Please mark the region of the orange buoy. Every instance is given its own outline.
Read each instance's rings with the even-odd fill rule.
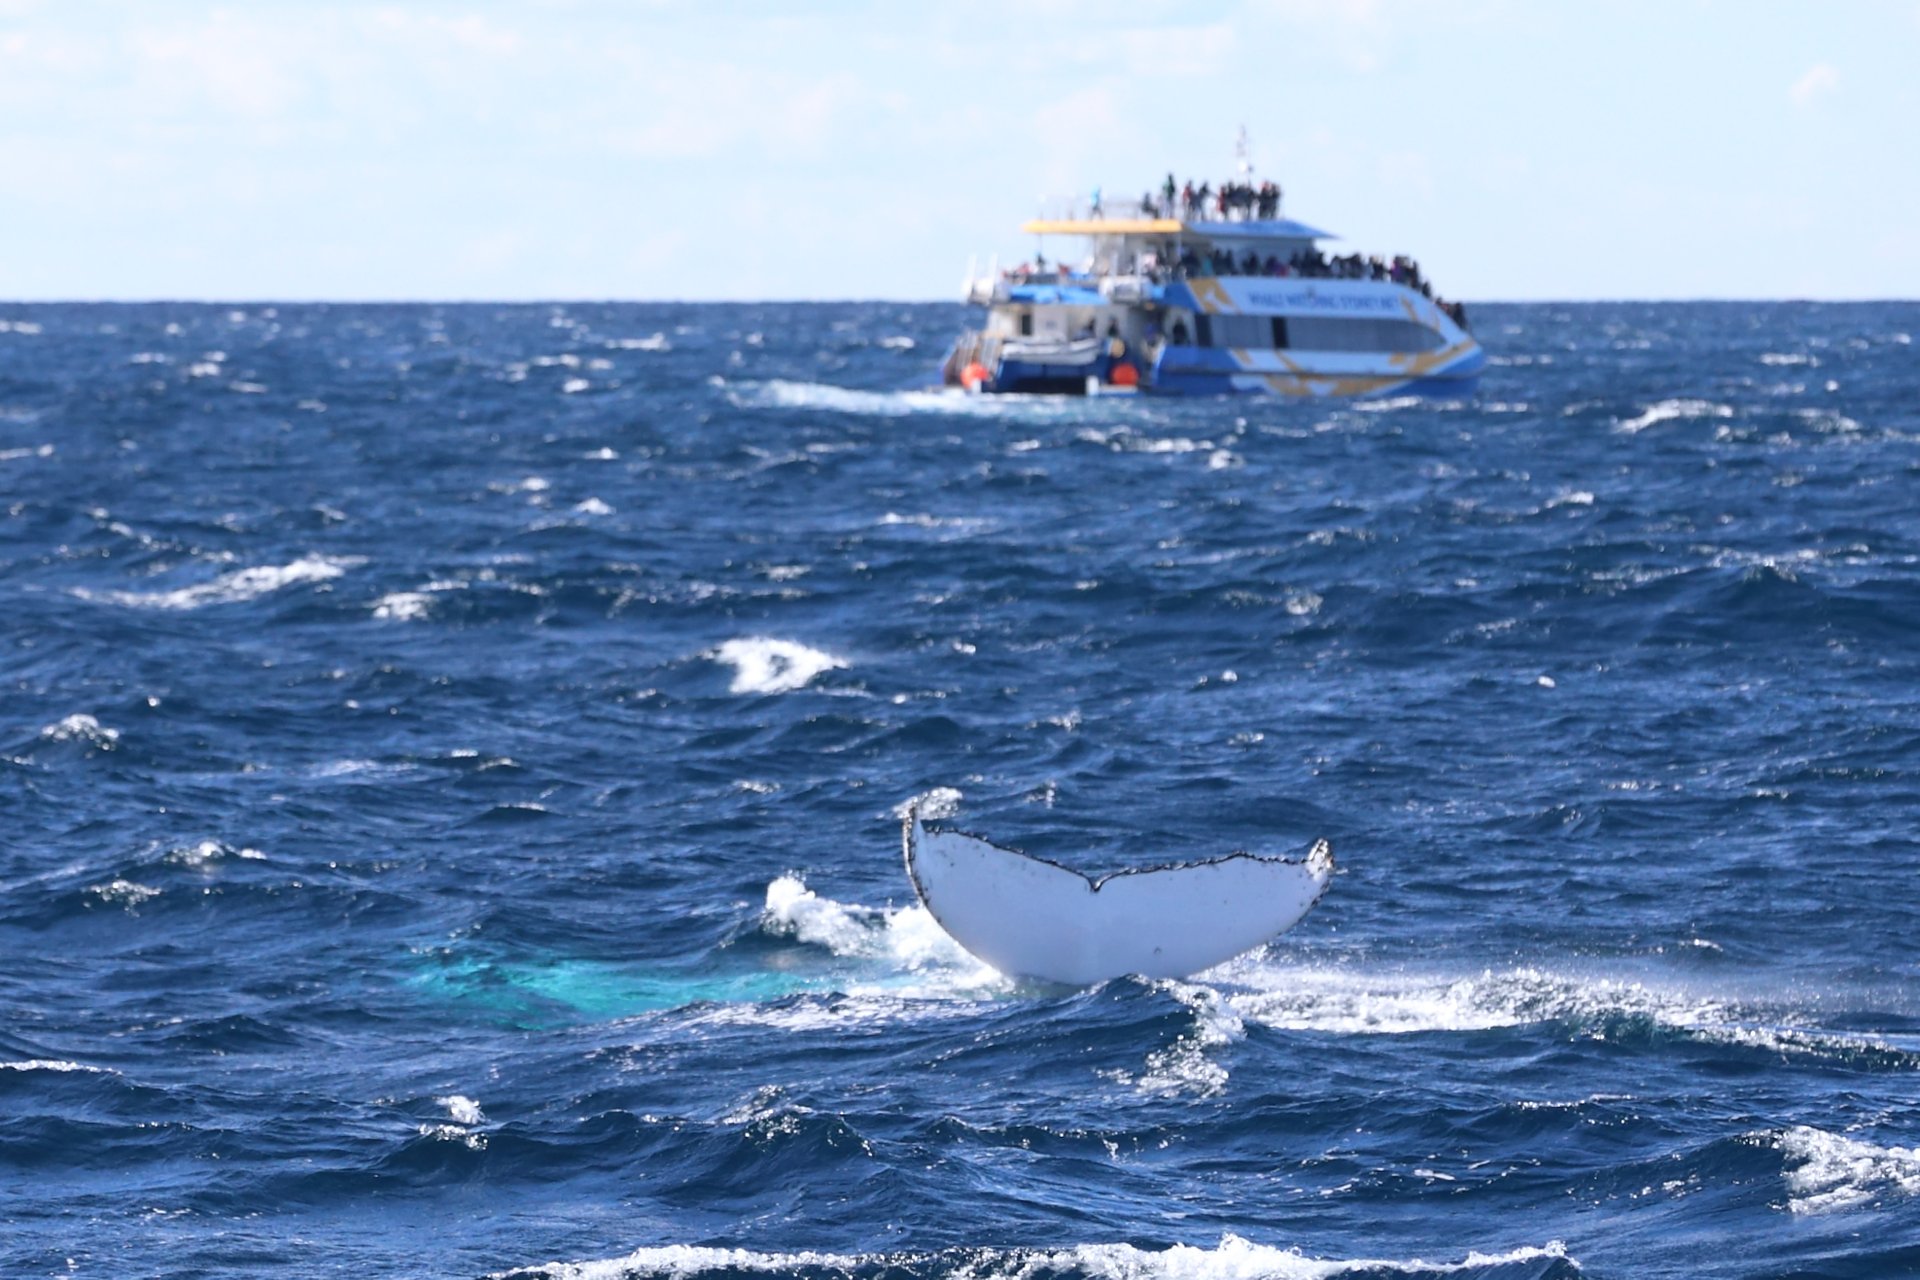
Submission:
[[[1122,361],[1114,363],[1107,378],[1111,385],[1131,387],[1139,385],[1139,372],[1132,363]]]
[[[984,366],[976,360],[971,362],[963,369],[960,379],[962,385],[969,390],[976,389],[987,381],[989,377],[988,372]]]

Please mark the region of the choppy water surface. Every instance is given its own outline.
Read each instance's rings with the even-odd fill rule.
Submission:
[[[1920,849],[1919,308],[1781,304],[1475,308],[1494,361],[1477,402],[979,401],[897,389],[932,365],[962,317],[942,306],[196,307],[0,307],[0,813],[0,1275],[23,1276],[1054,1278],[1886,1276],[1920,1273]],[[914,904],[899,863],[896,806],[940,786],[959,792],[967,827],[1091,871],[1331,838],[1343,871],[1320,908],[1275,946],[1187,982],[1117,981],[1087,992],[1021,987],[971,963]]]

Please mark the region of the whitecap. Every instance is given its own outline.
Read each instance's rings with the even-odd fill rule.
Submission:
[[[1789,1194],[1789,1209],[1796,1214],[1818,1214],[1863,1206],[1890,1195],[1909,1197],[1920,1194],[1920,1149],[1897,1147],[1883,1147],[1809,1126],[1797,1126],[1780,1134],[1776,1144],[1791,1167],[1784,1174]]]
[[[373,617],[384,620],[407,621],[423,619],[430,616],[432,596],[424,592],[393,592],[381,597],[373,609]]]
[[[192,845],[176,848],[166,855],[165,862],[205,871],[218,862],[230,857],[253,861],[265,860],[266,856],[262,851],[249,847],[235,848],[216,840],[207,839]]]
[[[130,907],[137,906],[160,895],[161,890],[150,886],[142,885],[120,877],[106,884],[90,886],[87,891],[104,902],[124,905]]]
[[[1159,1251],[1121,1243],[1088,1243],[1055,1250],[982,1248],[966,1250],[967,1262],[955,1272],[967,1280],[1019,1280],[1038,1275],[1082,1275],[1097,1280],[1329,1280],[1346,1275],[1388,1273],[1442,1275],[1570,1259],[1563,1241],[1495,1253],[1470,1252],[1458,1262],[1432,1262],[1422,1259],[1318,1259],[1291,1248],[1257,1244],[1228,1232],[1214,1248],[1180,1244]],[[853,1255],[806,1251],[770,1253],[750,1250],[684,1245],[644,1246],[623,1257],[573,1263],[551,1262],[535,1269],[496,1274],[493,1280],[542,1274],[549,1280],[622,1280],[641,1275],[688,1280],[708,1274],[825,1272],[844,1276],[944,1272],[949,1269],[942,1255]]]
[[[1786,1011],[1750,1008],[1728,999],[1615,978],[1560,975],[1529,967],[1458,977],[1321,968],[1273,962],[1257,952],[1208,972],[1203,979],[1224,991],[1238,1014],[1247,1021],[1278,1029],[1346,1035],[1472,1032],[1552,1022],[1602,1029],[1617,1019],[1640,1020],[1704,1042],[1740,1046],[1778,1054],[1827,1058],[1902,1053],[1894,1045],[1870,1035],[1793,1025],[1800,1016]]]
[[[423,1124],[417,1125],[417,1131],[420,1136],[439,1141],[456,1142],[474,1151],[486,1150],[487,1139],[484,1134],[475,1133],[462,1126],[454,1124]]]
[[[65,1060],[43,1059],[32,1059],[16,1061],[0,1061],[0,1070],[27,1071],[45,1071],[59,1073],[120,1074],[113,1069]]]
[[[1400,396],[1377,399],[1365,399],[1357,401],[1351,406],[1356,411],[1370,413],[1387,413],[1427,406],[1432,403],[1426,398],[1418,396]],[[1513,358],[1513,364],[1532,363],[1531,358],[1522,356]]]
[[[715,660],[734,666],[736,673],[730,685],[731,693],[777,693],[797,690],[825,671],[844,668],[846,663],[835,656],[793,641],[762,637],[729,639],[712,654]]]
[[[890,812],[895,819],[903,822],[916,807],[924,819],[936,821],[952,818],[957,813],[964,794],[953,787],[941,786],[909,798],[894,807]],[[1079,726],[1078,712],[1071,714],[1071,723],[1065,723],[1061,717],[1049,722],[1071,729]]]
[[[574,506],[573,511],[582,515],[597,517],[611,516],[614,512],[611,506],[597,497],[589,497]]]
[[[120,739],[121,733],[118,729],[105,726],[93,715],[84,713],[74,713],[53,724],[43,727],[40,732],[41,737],[54,741],[83,741],[98,747],[109,748]]]
[[[329,581],[343,575],[348,569],[364,563],[364,557],[307,556],[281,566],[259,566],[227,573],[210,581],[168,591],[146,592],[120,591],[97,592],[81,587],[72,590],[79,598],[145,608],[188,610],[210,605],[249,601],[291,585]]]
[[[591,389],[592,384],[587,378],[569,378],[562,385],[562,394],[577,394]]]
[[[1114,447],[1120,450],[1153,454],[1174,453],[1186,453],[1211,450],[1215,447],[1211,441],[1177,437],[1161,438],[1127,435],[1121,435],[1114,443]]]
[[[485,1117],[479,1104],[473,1098],[456,1094],[435,1099],[439,1104],[446,1107],[452,1120],[457,1124],[470,1126],[485,1123]]]
[[[941,517],[926,513],[903,514],[898,512],[889,511],[882,514],[878,522],[882,527],[904,526],[928,529],[953,529],[970,532],[991,528],[991,521],[981,517]]]
[[[672,350],[672,345],[663,332],[656,332],[651,335],[637,338],[622,338],[613,340],[611,345],[617,349],[653,352],[666,352]]]
[[[1734,411],[1731,407],[1703,400],[1682,398],[1661,401],[1647,409],[1637,417],[1621,422],[1618,429],[1630,435],[1663,422],[1703,418],[1722,419],[1734,417]]]

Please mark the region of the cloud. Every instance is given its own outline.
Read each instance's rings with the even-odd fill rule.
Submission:
[[[1840,79],[1838,71],[1830,64],[1823,62],[1814,65],[1790,87],[1789,96],[1796,106],[1806,108],[1817,100],[1834,92],[1838,89]]]
[[[471,15],[453,18],[412,14],[400,9],[382,9],[372,15],[372,27],[407,42],[460,47],[485,54],[512,55],[521,49],[524,40],[518,32],[493,23],[483,16]]]

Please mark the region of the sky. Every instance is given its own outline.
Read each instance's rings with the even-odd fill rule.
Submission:
[[[1158,185],[1167,174],[1217,181],[1233,172],[1235,135],[1245,127],[1257,175],[1283,184],[1286,213],[1344,237],[1330,250],[1412,254],[1446,295],[1468,300],[1920,297],[1920,0],[970,0],[965,4],[560,0],[322,3],[318,0],[0,0],[0,299],[449,300],[956,299],[970,258],[1016,262],[1034,253],[1022,221],[1100,186],[1109,199]]]

